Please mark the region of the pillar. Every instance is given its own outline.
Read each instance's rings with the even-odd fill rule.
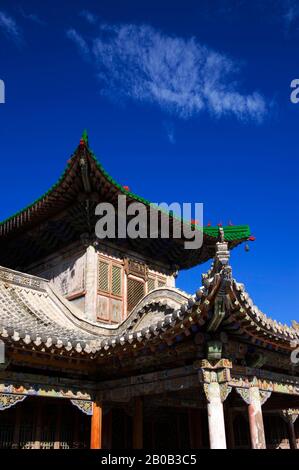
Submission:
[[[299,410],[286,409],[281,411],[281,415],[284,420],[287,424],[288,428],[288,433],[289,443],[290,449],[297,449],[297,442],[294,424],[299,414]]]
[[[102,403],[97,400],[93,402],[93,413],[91,419],[91,431],[90,448],[93,449],[101,449],[102,447]]]
[[[287,425],[288,423],[288,427],[289,439],[290,449],[297,449],[297,443],[295,431],[294,426],[294,421],[291,419],[289,419]]]
[[[265,391],[260,391],[258,386],[252,386],[246,389],[240,388],[236,388],[236,390],[243,399],[248,405],[248,412],[250,433],[251,445],[252,449],[266,449],[266,444],[264,428],[262,410],[262,406],[272,393]]]
[[[224,416],[222,399],[221,398],[221,393],[220,384],[216,382],[210,383],[207,387],[206,394],[208,401],[207,405],[209,434],[210,446],[211,449],[226,449],[226,438]]]
[[[139,397],[135,399],[134,407],[133,422],[133,449],[142,449],[143,447],[143,401],[141,397]]]
[[[260,396],[258,387],[250,387],[249,390],[249,399],[248,410],[250,431],[251,443],[253,449],[265,449],[266,447],[265,435],[264,428],[262,412]]]
[[[207,400],[208,425],[209,431],[210,449],[227,449],[223,404],[231,390],[231,388],[228,383],[230,379],[230,370],[232,366],[231,362],[225,358],[219,359],[200,360],[200,381],[203,382],[204,390]]]

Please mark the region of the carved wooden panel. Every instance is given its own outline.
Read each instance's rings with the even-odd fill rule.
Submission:
[[[101,295],[98,295],[97,304],[97,319],[107,321],[109,320],[109,298],[106,297]]]
[[[118,323],[122,322],[121,321],[122,315],[122,301],[114,299],[111,299],[111,321]]]
[[[147,280],[148,274],[148,268],[146,264],[139,261],[130,259],[126,259],[125,262],[125,266],[126,274],[129,275],[133,275],[141,278],[145,280]]]

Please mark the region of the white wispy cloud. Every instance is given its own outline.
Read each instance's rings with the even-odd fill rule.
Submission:
[[[297,0],[282,0],[283,15],[282,15],[284,22],[285,25],[287,29],[288,30],[298,23],[299,19],[299,1]]]
[[[100,81],[102,93],[112,97],[126,98],[158,105],[162,109],[182,118],[189,118],[205,110],[214,116],[219,117],[226,115],[232,115],[242,120],[250,119],[261,122],[267,111],[265,100],[258,92],[254,91],[247,94],[241,91],[241,87],[235,82],[235,76],[239,72],[237,64],[227,57],[201,44],[194,38],[186,39],[167,35],[149,26],[143,25],[125,24],[123,25],[102,25],[98,36],[92,39],[90,48],[84,38],[73,30],[68,31],[68,36],[74,41],[85,56],[90,53]]]
[[[73,29],[69,29],[66,33],[67,37],[72,41],[73,41],[78,49],[78,50],[82,56],[86,59],[89,57],[89,52],[90,54],[89,48],[87,43],[84,39],[77,31]]]
[[[21,31],[14,18],[3,11],[0,11],[0,29],[8,38],[13,40],[16,43],[20,45],[23,41],[23,37]]]
[[[89,23],[91,24],[95,24],[97,22],[98,18],[97,16],[88,10],[83,10],[78,14],[82,17]]]

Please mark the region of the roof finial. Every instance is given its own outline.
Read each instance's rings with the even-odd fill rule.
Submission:
[[[86,129],[85,128],[82,134],[81,140],[83,140],[87,146],[88,144],[88,134]]]
[[[219,228],[219,239],[221,240],[216,243],[216,251],[215,258],[216,262],[220,262],[221,265],[227,265],[230,257],[230,254],[228,244],[225,240],[224,228]]]

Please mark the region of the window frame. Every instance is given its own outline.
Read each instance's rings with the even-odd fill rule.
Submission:
[[[127,277],[127,293],[126,306],[127,316],[128,316],[140,301],[143,298],[147,293],[147,280],[141,277],[139,277],[133,274],[128,274]],[[135,305],[131,308],[129,308],[128,300],[129,294],[129,281],[130,279],[138,282],[143,285],[143,297],[141,297]]]
[[[108,302],[108,313],[107,318],[102,317],[97,309],[97,320],[104,323],[113,324],[118,324],[122,322],[124,318],[124,291],[125,279],[124,264],[121,260],[117,260],[113,258],[100,254],[98,254],[97,265],[97,303],[98,301],[98,296],[107,298]],[[120,296],[112,293],[112,276],[113,266],[120,268],[121,290]],[[100,265],[101,262],[108,265],[108,291],[104,291],[100,289],[99,275]],[[121,302],[121,313],[119,321],[115,321],[112,316],[112,312],[113,306],[112,300],[116,300]]]
[[[117,300],[123,299],[124,295],[124,266],[122,262],[121,261],[117,261],[113,259],[99,255],[98,258],[97,281],[97,293],[104,296],[113,298]],[[99,284],[99,272],[100,262],[102,262],[108,265],[108,291],[104,291],[100,289]],[[112,289],[112,276],[113,266],[120,268],[121,272],[121,291],[120,295],[113,294]]]

